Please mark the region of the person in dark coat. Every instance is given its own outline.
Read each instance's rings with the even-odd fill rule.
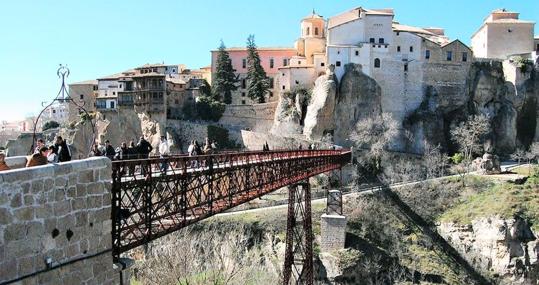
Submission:
[[[106,139],[105,143],[106,145],[105,156],[112,160],[114,160],[116,153],[115,149],[114,148],[108,139],[107,141]]]
[[[127,149],[127,157],[126,159],[130,160],[139,158],[138,157],[138,153],[137,148],[135,145],[134,141],[130,141],[129,146]],[[128,162],[128,175],[132,176],[134,174],[136,162]]]
[[[145,159],[146,159],[149,157],[149,153],[153,150],[153,148],[149,142],[143,137],[141,136],[139,141],[137,145],[138,152],[140,156],[140,158]]]
[[[58,160],[59,162],[63,162],[70,161],[71,159],[71,152],[66,142],[61,136],[57,136],[56,139],[54,147],[55,151],[58,155]]]

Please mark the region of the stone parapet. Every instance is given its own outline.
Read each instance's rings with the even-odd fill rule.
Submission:
[[[113,267],[111,229],[111,161],[106,158],[93,158],[71,162],[5,171],[0,173],[0,283],[13,280],[19,280],[25,284],[112,284],[119,283],[119,270]]]

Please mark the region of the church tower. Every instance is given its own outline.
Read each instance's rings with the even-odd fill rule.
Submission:
[[[295,46],[299,56],[305,57],[308,64],[313,64],[315,55],[325,52],[326,37],[325,32],[326,34],[325,26],[326,22],[323,17],[315,13],[313,9],[312,14],[302,19],[301,24],[301,37],[296,41]]]

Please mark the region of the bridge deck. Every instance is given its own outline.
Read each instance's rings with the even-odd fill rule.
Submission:
[[[351,153],[347,150],[294,150],[288,151],[248,152],[225,153],[197,156],[176,156],[139,160],[113,161],[112,213],[113,225],[113,247],[116,258],[123,252],[146,243],[191,224],[252,200],[288,185],[293,184],[315,175],[338,169],[350,161]]]

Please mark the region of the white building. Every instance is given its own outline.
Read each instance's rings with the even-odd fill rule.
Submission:
[[[62,125],[66,123],[67,123],[69,115],[69,103],[67,102],[57,102],[55,101],[52,105],[46,108],[43,112],[40,119],[44,123],[48,122],[49,121],[55,121]]]
[[[535,22],[529,21],[519,20],[519,13],[507,11],[503,8],[492,12],[483,22],[482,26],[471,36],[472,47],[475,57],[482,58],[488,58],[507,59],[510,55],[523,54],[530,54],[534,49],[534,37],[533,35]]]

